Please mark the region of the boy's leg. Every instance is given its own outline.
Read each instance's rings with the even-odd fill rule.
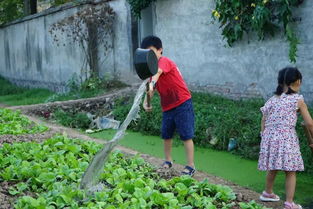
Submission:
[[[164,139],[164,146],[165,160],[171,162],[172,162],[171,151],[172,153],[172,139]],[[168,167],[170,166],[166,164],[165,163],[163,167]]]
[[[168,112],[163,112],[162,123],[162,137],[164,141],[164,147],[165,161],[172,162],[171,152],[172,150],[172,139],[175,129],[174,112],[172,111],[166,111]],[[164,163],[163,166],[164,168],[168,168],[171,166],[167,163]]]
[[[271,194],[273,193],[273,189],[274,183],[277,173],[277,171],[275,170],[270,170],[272,171],[268,171],[266,178],[266,193]]]
[[[188,139],[190,140],[185,140],[184,143],[186,155],[188,166],[189,166],[193,168],[194,168],[194,144],[192,139]]]
[[[195,168],[194,161],[194,146],[192,138],[194,137],[194,114],[193,107],[191,99],[186,101],[186,102],[182,104],[176,109],[175,122],[176,127],[181,139],[184,143],[187,161],[187,165],[193,168]]]
[[[286,180],[285,184],[286,192],[286,201],[290,203],[292,203],[294,198],[295,189],[296,185],[296,172],[292,171],[287,171],[285,172],[286,174]]]

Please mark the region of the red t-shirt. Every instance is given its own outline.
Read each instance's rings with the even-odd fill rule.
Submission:
[[[159,59],[158,64],[158,66],[163,72],[159,78],[156,84],[156,89],[158,90],[161,100],[162,111],[167,111],[172,109],[178,106],[186,101],[191,98],[191,95],[185,82],[178,68],[174,62],[168,58],[163,56]]]

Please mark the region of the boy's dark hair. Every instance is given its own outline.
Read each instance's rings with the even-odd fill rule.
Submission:
[[[152,46],[156,48],[158,51],[160,48],[164,48],[162,47],[162,43],[161,39],[156,36],[150,35],[152,36],[149,36],[145,37],[141,43],[141,47],[142,49],[146,49]]]
[[[286,94],[290,94],[297,93],[291,89],[290,86],[290,85],[298,80],[302,81],[302,75],[299,70],[295,67],[287,67],[279,71],[278,78],[278,84],[275,94],[279,96],[284,92],[284,87],[287,86],[288,88],[288,92],[287,90]]]

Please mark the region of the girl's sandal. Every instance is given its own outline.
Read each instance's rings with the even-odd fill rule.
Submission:
[[[184,170],[180,173],[183,175],[186,175],[193,176],[196,170],[193,168],[189,166],[185,166]]]
[[[174,164],[170,161],[164,161],[162,165],[161,164],[161,168],[168,169],[172,167],[173,165]]]
[[[280,200],[279,196],[275,195],[274,193],[270,194],[264,191],[263,192],[261,196],[260,195],[260,200],[264,202],[275,202],[280,201]]]
[[[302,209],[302,206],[298,204],[296,204],[293,202],[294,203],[285,202],[284,205],[284,209]]]

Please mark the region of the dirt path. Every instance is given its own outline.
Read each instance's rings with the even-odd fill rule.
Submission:
[[[7,105],[0,103],[0,108],[2,108],[9,107]]]

